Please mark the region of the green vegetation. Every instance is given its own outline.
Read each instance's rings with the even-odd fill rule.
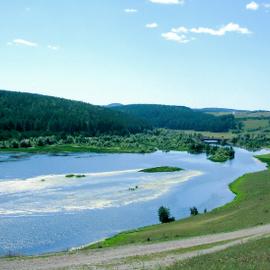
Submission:
[[[82,178],[86,177],[86,175],[80,174],[76,175],[78,174],[69,174],[64,177],[69,178]]]
[[[198,211],[197,207],[193,207],[191,208],[190,209],[190,214],[191,216],[195,216],[199,215],[199,211]]]
[[[160,241],[176,239],[209,234],[223,232],[227,232],[259,225],[270,223],[270,170],[266,170],[261,172],[253,173],[242,176],[230,185],[231,190],[236,194],[235,200],[228,204],[205,214],[202,214],[174,222],[168,224],[156,225],[147,227],[132,231],[119,234],[98,244],[105,247],[124,245],[127,244],[148,242],[147,238],[153,241]],[[259,157],[262,161],[267,161],[270,165],[270,155]]]
[[[139,189],[139,188],[140,187],[136,186],[128,189],[130,190],[128,191],[135,191]]]
[[[222,139],[223,144],[228,143],[232,145],[254,150],[270,146],[270,112],[256,111],[258,112],[239,111],[224,109],[213,109],[193,110],[187,107],[158,105],[136,105],[104,107],[91,105],[86,103],[41,95],[0,90],[0,150],[19,151],[32,153],[61,152],[112,152],[149,153],[158,149],[166,151],[173,150],[184,150],[194,153],[206,152],[205,147],[201,141],[202,137]],[[168,133],[172,142],[162,138],[157,138],[149,143],[149,136],[155,135],[160,132],[153,129],[162,128],[171,129]],[[220,154],[210,159],[224,161]],[[106,136],[112,138],[112,143],[108,140]],[[139,137],[132,137],[140,132]],[[175,131],[175,133],[171,130],[182,130],[182,132]],[[163,136],[165,132],[161,133],[157,136]],[[199,135],[193,131],[200,131]]]
[[[159,219],[161,223],[169,223],[175,221],[175,219],[176,218],[172,217],[171,218],[170,209],[163,206],[161,206],[158,211],[158,213]]]
[[[130,115],[134,117],[138,118],[146,122],[152,126],[156,128],[164,128],[180,130],[185,130],[208,131],[219,132],[228,131],[237,127],[237,124],[233,115],[224,115],[219,117],[209,114],[191,109],[186,107],[180,106],[152,105],[140,104],[142,105],[137,105],[117,106],[113,107],[113,109]]]
[[[164,167],[157,167],[146,169],[141,170],[140,172],[149,173],[154,173],[169,172],[173,172],[182,171],[183,169],[176,167],[162,166]]]
[[[269,128],[270,127],[268,119],[249,119],[242,121],[243,125],[243,129],[248,131],[252,131],[265,128]]]
[[[234,145],[241,147],[243,147],[250,150],[257,150],[265,147],[269,147],[270,145],[270,134],[266,133],[263,133],[259,132],[261,133],[243,133],[239,135],[232,138],[231,143]]]
[[[33,137],[21,140],[11,139],[3,141],[0,141],[0,151],[26,152],[31,153],[50,153],[73,152],[86,152],[109,153],[150,153],[157,150],[168,151],[174,150],[177,151],[187,151],[191,153],[209,153],[214,154],[218,149],[217,147],[208,145],[202,141],[202,135],[198,134],[188,134],[172,130],[159,129],[142,133],[130,134],[125,136],[113,135],[102,135],[94,137],[86,137],[81,135],[77,136],[66,135],[60,136]]]
[[[270,166],[270,154],[268,154],[264,155],[256,156],[256,158],[257,158],[268,165],[269,168]]]
[[[270,253],[270,238],[268,237],[263,239],[253,240],[247,243],[235,246],[225,250],[216,253],[195,257],[191,259],[179,262],[169,267],[162,269],[171,270],[183,270],[181,269],[190,270],[198,270],[205,269],[209,270],[224,269],[251,270],[259,269],[262,270],[268,270],[270,267],[269,255]]]
[[[0,90],[0,139],[6,139],[15,138],[20,140],[25,138],[60,134],[62,135],[73,134],[83,134],[89,136],[98,136],[101,134],[116,134],[123,135],[133,133],[141,132],[152,127],[146,123],[136,118],[118,111],[103,107],[91,105],[86,103],[58,98],[34,94],[4,91]]]
[[[216,147],[218,148],[211,147],[208,153],[208,159],[215,162],[225,162],[225,161],[234,159],[235,153],[232,147]]]

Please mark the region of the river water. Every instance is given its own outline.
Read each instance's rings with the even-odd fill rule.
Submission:
[[[215,163],[208,160],[205,154],[194,155],[183,152],[157,152],[149,154],[84,154],[54,155],[0,154],[0,255],[14,254],[25,255],[33,255],[66,250],[73,247],[78,247],[113,235],[119,232],[158,223],[157,209],[162,205],[170,208],[172,215],[178,219],[188,216],[190,207],[195,206],[201,211],[205,209],[210,210],[231,201],[234,197],[227,185],[245,173],[263,170],[267,167],[252,156],[255,154],[242,149],[236,149],[236,155],[234,160],[223,163]],[[139,172],[140,169],[158,166],[177,166],[185,169],[180,172],[151,174]],[[84,174],[81,178],[72,177],[68,178],[66,174]]]

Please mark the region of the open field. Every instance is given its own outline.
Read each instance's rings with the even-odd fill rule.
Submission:
[[[197,133],[201,134],[205,137],[209,138],[224,139],[231,139],[235,136],[237,135],[230,132],[212,132],[204,131],[200,132],[192,130],[182,130],[180,131],[186,134],[192,134]]]
[[[244,175],[230,185],[231,190],[237,195],[234,201],[220,208],[218,208],[206,214],[203,214],[174,222],[169,224],[163,224],[151,226],[128,232],[125,232],[117,235],[93,246],[90,248],[99,247],[110,247],[138,243],[145,243],[161,241],[165,241],[202,235],[231,231],[270,223],[270,170],[266,170],[261,172]],[[270,162],[270,155],[258,157],[265,162]]]
[[[247,119],[242,121],[244,130],[249,131],[261,129],[270,128],[270,123],[268,119]]]

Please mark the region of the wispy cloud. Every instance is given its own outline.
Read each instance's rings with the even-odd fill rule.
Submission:
[[[155,22],[151,23],[149,23],[144,26],[147,28],[157,28],[158,26],[159,25]]]
[[[251,34],[251,32],[248,28],[242,27],[238,24],[234,23],[230,23],[226,25],[221,27],[218,29],[207,28],[203,27],[193,28],[190,29],[189,32],[199,34],[207,34],[215,36],[224,36],[226,33],[233,32],[241,34]]]
[[[161,36],[165,39],[169,41],[176,41],[174,42],[185,44],[191,41],[193,38],[192,39],[188,39],[186,35],[182,34],[180,34],[173,32],[166,32],[168,33],[163,33]]]
[[[23,39],[15,39],[11,42],[6,43],[9,45],[19,45],[31,47],[37,47],[38,45],[37,43]]]
[[[53,45],[48,45],[47,48],[51,50],[57,51],[61,48],[59,46]]]
[[[124,10],[124,12],[129,13],[136,13],[139,11],[136,9],[132,8],[128,8]]]
[[[176,28],[172,28],[169,32],[161,34],[163,38],[170,41],[174,41],[180,43],[187,43],[195,39],[193,35],[206,34],[206,35],[217,36],[223,36],[227,34],[228,33],[236,33],[245,35],[253,33],[247,28],[243,27],[242,28],[239,24],[233,23],[227,23],[229,24],[223,26],[219,28],[209,28],[205,27],[189,28],[183,26]]]
[[[185,0],[150,0],[150,2],[157,4],[184,4]]]

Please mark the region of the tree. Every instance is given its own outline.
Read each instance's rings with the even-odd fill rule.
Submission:
[[[191,209],[190,207],[190,215],[193,216],[197,216],[199,213],[198,209],[196,207],[192,207]]]
[[[158,211],[159,219],[161,223],[167,223],[175,221],[175,218],[170,216],[170,209],[165,207],[161,206]]]

